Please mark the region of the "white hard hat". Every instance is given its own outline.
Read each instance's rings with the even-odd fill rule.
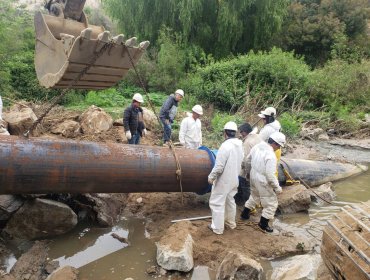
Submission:
[[[144,101],[142,95],[139,93],[135,93],[132,99],[140,103],[143,103]]]
[[[228,130],[237,131],[237,124],[235,122],[231,121],[230,121],[226,123],[224,127],[224,130]]]
[[[184,96],[184,91],[181,89],[177,89],[175,92],[175,94],[178,94],[182,96],[183,98]]]
[[[260,114],[257,115],[261,118],[265,118],[266,114],[268,116],[276,116],[276,109],[273,107],[267,107],[263,112],[262,110]]]
[[[271,134],[270,137],[273,140],[282,147],[284,147],[284,146],[286,142],[286,137],[283,133],[279,132],[275,132]]]
[[[199,115],[203,115],[203,110],[201,106],[199,105],[195,105],[192,109],[192,111]]]

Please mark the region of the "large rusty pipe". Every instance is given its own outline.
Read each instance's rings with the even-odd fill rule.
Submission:
[[[119,193],[142,192],[180,192],[180,186],[176,176],[176,163],[173,153],[169,148],[137,145],[130,145],[111,143],[96,143],[81,141],[72,141],[37,139],[38,138],[24,139],[13,136],[0,136],[0,194],[74,193]],[[207,177],[212,168],[212,160],[207,151],[184,149],[175,149],[182,169],[182,186],[184,192],[201,192],[208,187]]]

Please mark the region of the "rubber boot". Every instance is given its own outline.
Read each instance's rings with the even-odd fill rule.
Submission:
[[[262,216],[261,217],[259,224],[258,224],[261,229],[269,233],[272,233],[273,231],[273,229],[269,227],[268,222],[269,224],[269,219],[267,219]]]
[[[244,206],[243,212],[242,210],[241,216],[240,216],[242,220],[248,220],[250,217],[250,209],[245,207]]]

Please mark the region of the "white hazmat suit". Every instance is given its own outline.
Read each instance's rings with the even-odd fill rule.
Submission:
[[[195,120],[192,116],[188,116],[182,120],[180,127],[179,138],[180,143],[186,147],[187,148],[195,149],[199,148],[202,144],[201,122],[199,118]]]
[[[251,194],[248,200],[245,204],[245,208],[251,209],[255,208],[260,202],[263,208],[262,213],[262,218],[271,219],[274,217],[278,204],[276,193],[281,193],[282,190],[275,174],[277,160],[273,148],[267,142],[262,142],[253,147],[247,159],[247,166],[251,167],[250,175],[251,189]]]
[[[278,120],[275,120],[274,122],[267,124],[261,129],[259,134],[263,141],[267,142],[271,134],[275,132],[279,132],[281,128],[281,126]]]
[[[224,222],[231,228],[236,228],[235,215],[236,217],[236,206],[234,198],[237,191],[238,183],[238,176],[240,172],[243,158],[243,149],[241,140],[234,138],[230,138],[225,140],[219,149],[217,155],[215,165],[208,177],[209,181],[214,181],[209,203],[212,213],[212,220],[211,229],[217,234],[223,234],[224,228]]]

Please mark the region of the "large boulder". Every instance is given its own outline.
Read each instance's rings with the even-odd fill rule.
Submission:
[[[122,209],[122,201],[118,199],[115,199],[114,195],[110,194],[83,194],[87,201],[87,204],[91,206],[95,213],[97,221],[101,226],[106,227],[113,226],[116,221],[118,216]]]
[[[93,105],[92,105],[80,116],[80,120],[81,128],[84,134],[95,134],[107,131],[112,128],[113,124],[113,120],[112,117],[103,110],[100,108]]]
[[[46,280],[78,280],[78,276],[79,272],[76,268],[69,266],[65,266],[56,270],[47,277]]]
[[[319,136],[325,133],[323,129],[321,128],[309,126],[307,127],[303,127],[300,132],[300,135],[302,138],[306,138],[312,140],[317,140]]]
[[[271,280],[281,280],[302,279],[313,280],[317,279],[317,273],[321,260],[321,256],[317,254],[318,255],[300,255],[292,257],[279,261],[272,262],[273,270],[271,277]]]
[[[4,231],[11,236],[14,237],[28,240],[45,238],[62,234],[67,232],[73,228],[77,223],[77,215],[65,204],[51,200],[37,198],[35,199],[26,201],[22,207],[12,216],[6,225]]]
[[[256,260],[251,259],[246,256],[239,253],[229,252],[223,260],[217,271],[216,280],[226,280],[230,279],[241,280],[247,279],[252,280],[260,280],[262,276],[263,269],[261,265]]]
[[[191,270],[194,264],[193,259],[193,241],[192,237],[190,233],[190,229],[192,226],[189,221],[183,221],[170,226],[162,237],[159,242],[156,243],[157,249],[157,263],[163,268],[167,270],[174,270],[178,271],[187,272]]]
[[[289,186],[283,187],[283,191],[282,194],[278,195],[278,210],[281,214],[285,214],[294,213],[302,211],[307,211],[310,206],[311,200],[309,191],[301,184],[296,184]]]
[[[152,130],[153,130],[160,125],[159,124],[156,116],[153,111],[150,110],[144,107],[143,108],[143,113],[144,123],[147,129]]]
[[[311,189],[315,192],[311,192],[311,200],[319,205],[322,205],[328,202],[329,202],[333,201],[336,196],[335,193],[332,188],[332,182],[328,182],[324,184],[323,184],[318,187],[313,188]]]
[[[23,204],[24,200],[17,196],[11,195],[0,195],[0,227],[1,227],[6,224],[5,223],[11,216],[11,215],[19,209]]]
[[[48,247],[46,241],[36,241],[35,243],[26,253],[22,254],[10,271],[10,275],[16,279],[23,280],[34,280],[45,279],[47,276],[47,271],[45,270],[48,260],[47,261],[48,255]]]
[[[3,114],[3,118],[8,124],[8,129],[11,135],[19,135],[23,133],[30,128],[33,123],[38,119],[37,117],[31,108],[27,107],[12,107],[10,111],[8,112],[4,112]]]
[[[66,120],[52,128],[51,132],[55,134],[59,134],[65,136],[63,137],[72,138],[77,137],[81,132],[81,127],[79,123],[73,120]]]

